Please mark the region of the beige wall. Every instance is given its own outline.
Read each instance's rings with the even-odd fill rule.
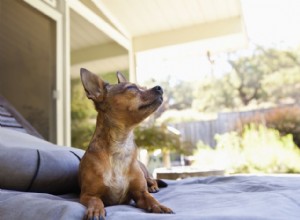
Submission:
[[[52,92],[55,87],[55,30],[55,22],[42,14],[25,3],[17,0],[0,0],[0,92],[7,100],[13,104],[16,108],[47,140],[56,141],[55,132],[55,101],[52,97]]]

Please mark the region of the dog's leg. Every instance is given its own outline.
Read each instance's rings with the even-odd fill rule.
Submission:
[[[145,180],[144,175],[142,171],[139,167],[140,166],[135,166],[131,172],[133,175],[131,176],[135,178],[131,179],[129,191],[132,198],[135,202],[137,207],[145,210],[149,212],[158,213],[167,213],[172,214],[173,212],[171,209],[165,206],[160,204],[147,190],[147,184]]]
[[[159,188],[157,183],[156,180],[155,180],[150,177],[146,177],[145,179],[146,179],[148,190],[148,192],[153,193],[155,193],[159,191]]]
[[[88,220],[92,220],[96,219],[100,220],[104,220],[105,218],[106,213],[103,202],[102,201],[99,197],[91,196],[87,194],[83,194],[81,195],[80,196],[80,202],[86,206],[87,207],[86,214],[86,219]]]
[[[138,161],[140,167],[143,173],[147,183],[148,191],[149,192],[151,193],[155,193],[159,191],[159,187],[167,187],[167,183],[164,182],[164,181],[156,179],[153,179],[152,175],[149,172],[146,167],[142,162]]]
[[[106,213],[104,206],[104,202],[102,200],[103,195],[105,194],[106,188],[103,181],[103,164],[99,164],[95,163],[95,157],[97,162],[98,157],[88,151],[87,151],[81,160],[79,170],[79,174],[80,182],[79,180],[81,190],[80,197],[80,203],[87,207],[86,214],[86,219],[91,220],[97,219],[98,220],[104,220]],[[103,159],[102,161],[104,164],[105,162]]]
[[[142,162],[138,161],[140,167],[144,175],[144,177],[146,180],[148,188],[148,192],[153,193],[155,193],[159,191],[159,188],[157,183],[156,180],[153,179],[151,175],[148,171],[146,167]]]
[[[132,193],[133,199],[135,200],[136,204],[137,207],[145,210],[149,212],[156,213],[164,213],[173,214],[173,211],[169,208],[159,203],[149,192],[145,191],[134,191],[136,192]]]

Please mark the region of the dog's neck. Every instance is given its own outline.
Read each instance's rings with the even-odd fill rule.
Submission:
[[[96,150],[97,149],[101,149],[114,150],[114,148],[119,148],[123,146],[126,148],[130,146],[130,147],[134,147],[135,146],[134,142],[133,127],[127,127],[120,123],[112,120],[112,117],[110,117],[106,114],[99,113],[97,117],[96,129],[94,134],[89,148],[92,149]]]

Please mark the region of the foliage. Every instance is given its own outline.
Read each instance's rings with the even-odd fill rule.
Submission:
[[[78,120],[78,121],[90,118],[96,117],[96,112],[94,109],[93,103],[87,98],[85,92],[81,83],[80,79],[73,79],[71,82],[71,116],[72,122]]]
[[[264,93],[264,89],[261,84],[262,79],[268,70],[266,63],[262,62],[262,54],[258,51],[254,51],[254,56],[247,56],[241,57],[237,59],[229,59],[228,61],[234,71],[230,74],[235,78],[234,82],[231,86],[237,91],[238,96],[240,99],[242,104],[246,106],[254,99],[258,99],[262,97]]]
[[[177,134],[169,130],[167,126],[165,125],[158,126],[152,125],[153,126],[146,127],[140,126],[135,129],[135,141],[138,146],[141,147],[145,148],[150,151],[154,151],[156,149],[162,149],[166,148],[171,150],[182,151],[181,147],[180,136]]]
[[[75,147],[82,149],[87,149],[88,146],[95,129],[95,123],[92,124],[85,120],[86,121],[80,122],[74,122],[73,121],[71,130],[72,134],[72,138],[71,140],[72,142],[72,146]]]
[[[198,148],[195,154],[196,160],[195,164],[199,166],[204,166],[208,164],[214,167],[225,168],[227,172],[232,173],[300,173],[300,151],[294,143],[291,135],[281,136],[277,130],[267,128],[261,125],[257,126],[251,125],[245,127],[243,132],[240,134],[236,132],[231,132],[216,136],[217,145],[215,149],[210,148],[201,143],[198,144]]]
[[[293,138],[293,140],[298,147],[300,147],[300,107],[293,106],[289,107],[288,106],[286,107],[276,108],[266,112],[263,114],[261,113],[245,119],[240,122],[238,126],[240,128],[253,123],[258,124],[263,124],[268,127],[271,128],[278,130],[282,136],[283,135],[292,134]]]
[[[277,71],[272,74],[270,74],[262,80],[262,87],[266,88],[265,90],[265,94],[267,98],[266,101],[273,103],[300,103],[300,96],[298,90],[299,92],[300,84],[300,64],[299,66],[295,66],[287,69],[286,68],[282,69],[278,69]]]
[[[164,88],[164,94],[165,104],[161,111],[173,109],[180,110],[193,108],[197,111],[204,112],[218,112],[226,110],[237,110],[245,107],[250,108],[257,107],[266,103],[270,105],[274,105],[286,103],[300,103],[300,96],[298,92],[300,85],[300,50],[297,48],[288,49],[276,48],[265,48],[258,46],[254,46],[247,50],[229,53],[220,55],[212,64],[216,67],[214,69],[220,68],[219,63],[227,63],[230,67],[227,71],[222,74],[215,74],[217,77],[208,77],[204,78],[200,81],[174,81],[171,77],[167,80],[158,83]],[[150,82],[146,84],[154,84]]]
[[[273,128],[277,130],[283,135],[292,134],[294,142],[300,147],[300,108],[298,107],[287,107],[285,108],[279,108],[274,110],[270,112],[266,115],[266,125],[271,128]]]
[[[203,112],[217,112],[223,109],[231,109],[238,105],[236,92],[232,88],[230,81],[230,75],[227,74],[222,77],[223,78],[211,80],[206,79],[198,83],[197,88],[194,92],[194,100],[192,104],[192,107],[197,110]]]
[[[258,46],[256,46],[252,53],[236,58],[236,54],[229,54],[229,62],[233,70],[232,75],[236,77],[236,82],[233,86],[237,91],[239,97],[243,105],[248,105],[253,99],[259,102],[269,100],[271,96],[274,96],[275,94],[269,92],[268,86],[269,78],[274,74],[280,72],[280,74],[277,74],[277,79],[275,83],[269,86],[275,85],[278,87],[286,86],[281,79],[286,77],[286,73],[290,76],[299,73],[300,69],[297,60],[299,56],[298,51],[289,50],[290,51],[273,48],[265,48]],[[293,81],[293,83],[298,83],[298,86],[300,81]]]
[[[91,138],[93,133],[93,129],[94,125],[93,125],[90,120],[96,117],[96,112],[94,109],[93,103],[87,98],[85,92],[79,79],[73,79],[71,82],[71,116],[72,122],[71,127],[71,131],[72,137],[71,135],[72,146],[83,149],[86,149]]]
[[[231,53],[227,55],[229,63],[231,67],[231,71],[218,78],[208,80],[204,80],[198,84],[194,93],[194,100],[192,104],[193,108],[200,111],[211,111],[218,112],[221,110],[234,109],[238,109],[245,106],[256,106],[262,103],[267,103],[280,104],[288,102],[293,103],[300,103],[300,97],[298,91],[300,87],[300,52],[296,49],[284,50],[276,48],[264,48],[258,46],[247,51]]]

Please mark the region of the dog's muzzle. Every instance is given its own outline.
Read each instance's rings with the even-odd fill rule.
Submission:
[[[158,94],[163,95],[163,90],[161,86],[156,86],[151,89],[156,92]]]

